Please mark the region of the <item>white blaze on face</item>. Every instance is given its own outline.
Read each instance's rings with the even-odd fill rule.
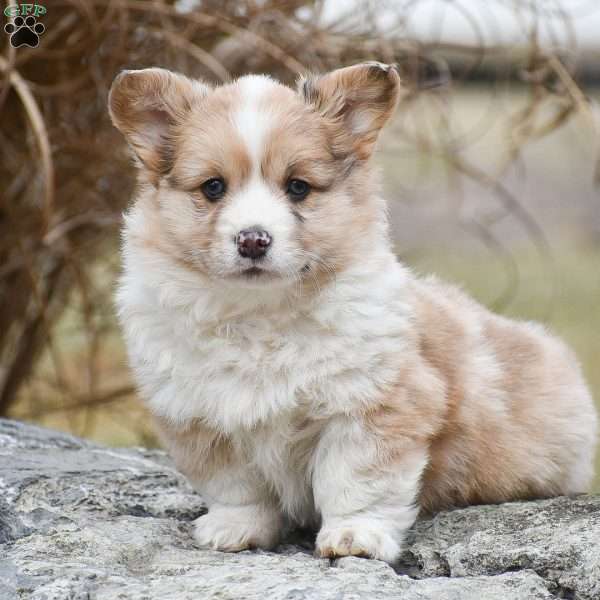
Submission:
[[[241,108],[234,114],[233,119],[235,126],[245,145],[252,162],[255,173],[260,171],[260,165],[265,149],[265,145],[269,132],[273,125],[273,117],[266,107],[264,102],[268,95],[277,85],[273,80],[266,76],[247,76],[238,81],[239,94],[242,100]]]
[[[242,105],[233,116],[233,122],[251,160],[252,168],[250,177],[230,199],[220,216],[217,231],[223,245],[223,258],[231,266],[240,266],[249,261],[240,257],[233,241],[240,231],[253,227],[257,227],[269,233],[272,239],[272,244],[263,262],[265,268],[284,272],[298,268],[295,262],[301,262],[294,241],[294,229],[296,222],[282,191],[275,188],[281,182],[266,182],[260,169],[269,136],[274,124],[274,117],[264,100],[269,93],[277,84],[266,76],[247,76],[238,81]]]

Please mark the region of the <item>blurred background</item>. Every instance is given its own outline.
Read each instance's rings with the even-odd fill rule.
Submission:
[[[135,173],[122,137],[110,126],[105,102],[111,81],[120,69],[162,66],[218,83],[248,72],[268,72],[292,85],[299,72],[322,71],[368,59],[398,63],[407,89],[394,121],[383,135],[376,160],[381,168],[399,257],[421,273],[434,272],[461,285],[494,310],[517,318],[541,320],[574,346],[600,406],[600,4],[597,0],[176,0],[45,0],[46,13],[37,18],[46,27],[37,48],[13,48],[3,30],[0,76],[0,415],[43,424],[113,445],[156,445],[149,417],[135,393],[113,311],[112,297],[119,266],[119,226],[134,185]]]

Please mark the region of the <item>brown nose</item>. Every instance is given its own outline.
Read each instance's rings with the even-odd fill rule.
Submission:
[[[238,252],[242,257],[256,259],[263,257],[266,253],[271,243],[272,239],[269,233],[256,227],[240,231],[236,237]]]

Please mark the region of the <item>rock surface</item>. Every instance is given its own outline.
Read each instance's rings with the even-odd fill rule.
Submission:
[[[425,600],[600,599],[600,495],[468,508],[444,513],[417,523],[410,537],[409,546],[396,570],[381,562],[348,557],[334,562],[313,557],[311,537],[296,534],[273,552],[222,553],[197,549],[191,536],[191,522],[205,510],[201,497],[196,495],[162,452],[139,449],[108,449],[66,435],[10,421],[0,420],[0,599],[29,598],[49,600],[82,599],[132,600],[161,599],[329,600],[382,599]]]

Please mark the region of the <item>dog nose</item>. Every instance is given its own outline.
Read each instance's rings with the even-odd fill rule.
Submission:
[[[256,259],[263,257],[271,244],[272,239],[269,233],[257,227],[253,227],[239,232],[236,237],[238,252],[242,257]]]

